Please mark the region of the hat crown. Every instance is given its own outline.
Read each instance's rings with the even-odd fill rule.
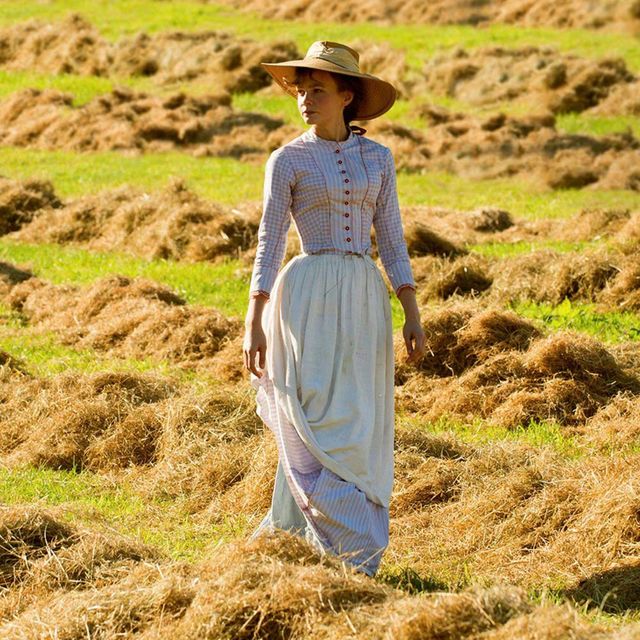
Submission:
[[[359,56],[358,52],[345,45],[336,42],[326,41],[317,41],[310,46],[305,56],[305,60],[310,59],[321,59],[332,63],[346,70],[354,72],[359,72]]]

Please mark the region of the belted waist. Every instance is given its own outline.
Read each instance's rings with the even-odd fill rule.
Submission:
[[[307,251],[302,252],[308,255],[312,255],[328,253],[348,255],[353,255],[357,256],[362,257],[369,254],[365,252],[356,252],[347,250],[343,250],[335,248],[322,248],[324,249],[319,249]]]

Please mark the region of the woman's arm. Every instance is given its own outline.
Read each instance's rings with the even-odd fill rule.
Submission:
[[[403,333],[409,361],[417,361],[424,353],[426,339],[421,325],[420,316],[415,294],[416,289],[403,230],[397,192],[395,165],[391,151],[387,148],[387,154],[380,191],[378,195],[373,221],[378,249],[383,265],[397,296],[403,307],[405,318]]]
[[[262,327],[262,314],[286,251],[286,237],[291,220],[290,215],[293,181],[293,171],[281,148],[272,153],[266,163],[263,196],[263,212],[258,231],[258,244],[251,277],[249,303],[245,321],[245,335],[243,343],[244,366],[256,376],[261,377],[263,373],[257,369],[257,364],[264,370],[266,351],[266,341]],[[259,363],[255,360],[259,354]]]
[[[405,316],[405,322],[403,328],[403,335],[408,355],[408,360],[417,362],[424,354],[426,339],[421,323],[420,316],[415,294],[415,289],[408,287],[401,287],[398,293],[398,297],[403,307]]]

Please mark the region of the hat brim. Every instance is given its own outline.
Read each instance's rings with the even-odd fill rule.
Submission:
[[[387,112],[393,105],[397,97],[397,92],[394,86],[390,83],[370,74],[348,71],[335,64],[321,59],[307,60],[302,59],[278,63],[259,63],[289,95],[296,97],[295,89],[291,84],[295,76],[295,69],[301,67],[322,70],[349,76],[360,78],[364,85],[364,95],[354,119],[363,120],[370,120]]]

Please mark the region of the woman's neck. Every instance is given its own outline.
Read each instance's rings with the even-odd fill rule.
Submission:
[[[331,128],[325,127],[320,127],[317,125],[313,125],[314,134],[321,138],[333,141],[344,141],[349,138],[350,132],[342,121]]]

